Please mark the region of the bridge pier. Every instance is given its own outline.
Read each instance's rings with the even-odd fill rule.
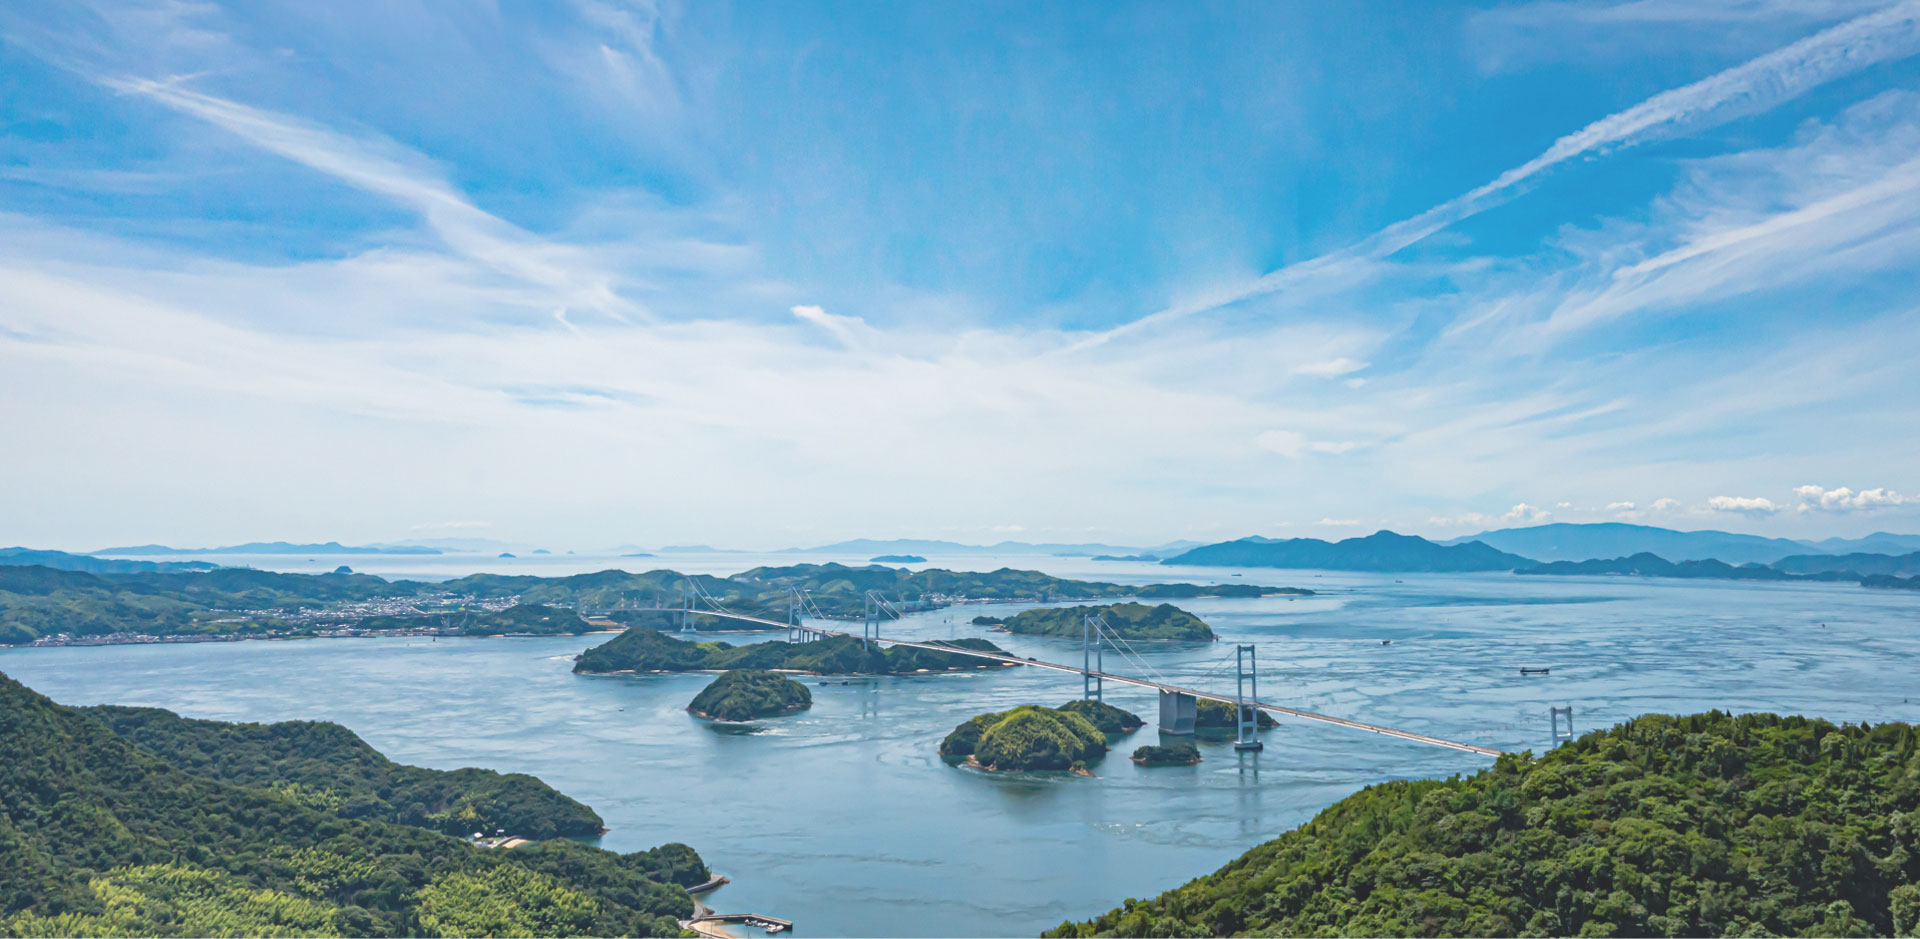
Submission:
[[[1197,718],[1197,699],[1192,695],[1181,692],[1161,690],[1159,694],[1159,729],[1161,733],[1177,735],[1190,736],[1195,733]]]

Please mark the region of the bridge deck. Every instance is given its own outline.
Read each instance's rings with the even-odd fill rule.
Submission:
[[[1486,756],[1501,756],[1501,750],[1272,704],[1256,702],[1255,706],[1264,711]],[[985,659],[1079,674],[1088,673],[1080,667],[997,653],[956,648],[939,643],[876,637],[877,642],[958,654]],[[1092,675],[1100,679],[1233,704],[1237,700],[1232,696],[1171,685],[1134,677],[1091,670]],[[849,633],[804,625],[793,626],[787,623],[735,613],[696,609],[697,614],[763,624],[774,629],[794,628],[821,636],[859,638]]]

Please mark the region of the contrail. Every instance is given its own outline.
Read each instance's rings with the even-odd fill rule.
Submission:
[[[1093,348],[1136,331],[1283,289],[1350,262],[1383,259],[1446,227],[1510,200],[1538,175],[1577,157],[1603,154],[1766,110],[1823,84],[1886,61],[1904,58],[1920,52],[1920,1],[1908,0],[1835,26],[1691,84],[1660,93],[1631,108],[1600,119],[1558,140],[1536,157],[1481,186],[1408,219],[1394,223],[1351,246],[1276,270],[1246,284],[1169,308],[1087,338],[1063,350],[1071,353]]]

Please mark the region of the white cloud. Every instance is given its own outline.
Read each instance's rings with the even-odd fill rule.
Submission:
[[[1759,516],[1775,514],[1781,509],[1779,505],[1764,497],[1748,497],[1716,496],[1709,499],[1707,505],[1712,511]]]
[[[1361,521],[1356,519],[1345,519],[1323,518],[1318,521],[1317,525],[1328,527],[1353,527],[1361,525]]]
[[[1551,517],[1552,513],[1544,509],[1523,502],[1515,505],[1506,513],[1502,516],[1502,520],[1511,523],[1533,524],[1548,521]]]
[[[1636,503],[1629,501],[1620,501],[1607,504],[1605,511],[1612,513],[1632,513],[1636,508]]]
[[[1562,501],[1555,504],[1557,505],[1554,507],[1558,510],[1565,510],[1572,509],[1574,505],[1570,502]]]
[[[1915,504],[1920,504],[1920,497],[1910,497],[1885,488],[1876,488],[1857,491],[1844,487],[1829,490],[1817,485],[1802,485],[1794,490],[1797,501],[1797,509],[1802,512],[1815,510],[1833,512],[1848,512]]]
[[[1653,503],[1650,508],[1652,512],[1659,513],[1665,513],[1675,511],[1681,507],[1681,502],[1673,498],[1660,498]]]
[[[1277,429],[1263,432],[1255,438],[1256,445],[1263,449],[1296,459],[1306,452],[1322,453],[1336,455],[1348,452],[1360,445],[1354,441],[1314,441],[1297,432]]]
[[[1340,356],[1333,359],[1301,365],[1293,369],[1294,374],[1313,377],[1336,378],[1366,368],[1369,363],[1344,356]]]

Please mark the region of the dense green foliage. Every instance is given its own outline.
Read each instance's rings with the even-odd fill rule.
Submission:
[[[750,669],[794,671],[818,674],[894,674],[999,666],[991,660],[912,647],[869,647],[858,638],[833,637],[805,643],[763,642],[737,646],[717,641],[695,643],[677,639],[649,628],[637,627],[580,654],[573,671],[584,673]],[[950,647],[1005,653],[988,641],[972,638],[936,642]]]
[[[1235,705],[1230,703],[1201,698],[1196,700],[1196,730],[1237,729],[1238,724]],[[1256,711],[1256,726],[1260,728],[1268,728],[1277,726],[1277,721],[1264,711]]]
[[[975,764],[990,770],[1064,770],[1081,768],[1088,761],[1103,755],[1107,749],[1106,735],[1091,721],[1075,711],[1028,705],[1001,712],[977,715],[957,727],[943,741],[939,750],[943,756],[970,757]]]
[[[793,712],[811,707],[812,694],[801,684],[780,674],[756,669],[736,669],[722,673],[693,699],[687,709],[697,715],[723,721],[744,721]]]
[[[541,604],[521,603],[501,610],[431,613],[420,615],[363,617],[350,623],[353,628],[371,630],[415,629],[430,628],[456,631],[467,636],[530,635],[575,635],[590,632],[596,629],[573,610]]]
[[[1170,604],[1149,605],[1133,602],[1124,602],[1107,605],[1041,608],[1026,610],[1004,620],[1000,625],[1011,633],[1079,638],[1083,634],[1085,617],[1100,616],[1107,632],[1127,640],[1169,639],[1176,640],[1212,641],[1216,638],[1210,627],[1196,616]]]
[[[1144,725],[1142,718],[1121,708],[1092,699],[1076,699],[1059,706],[1057,710],[1078,714],[1087,719],[1105,734],[1116,734],[1130,732]]]
[[[1130,902],[1090,922],[1062,924],[1052,935],[1194,936],[1211,935],[1711,935],[1920,935],[1920,729],[1903,724],[1837,726],[1823,721],[1763,714],[1732,716],[1716,712],[1688,717],[1648,716],[1587,736],[1541,756],[1503,755],[1493,767],[1465,779],[1391,782],[1369,787],[1220,869],[1151,900]]]
[[[1134,762],[1147,766],[1182,765],[1191,765],[1201,761],[1201,755],[1196,745],[1188,741],[1180,741],[1167,745],[1148,745],[1137,748],[1131,758]]]
[[[531,776],[471,768],[441,771],[393,763],[342,725],[324,722],[234,723],[188,719],[160,709],[105,706],[80,709],[100,720],[136,748],[192,775],[233,785],[264,789],[339,816],[409,824],[453,835],[501,830],[537,840],[566,835],[598,835],[604,827],[598,814]]]
[[[232,785],[187,773],[141,751],[89,712],[62,707],[0,675],[0,930],[0,935],[425,935],[530,927],[556,935],[675,935],[693,906],[681,883],[705,872],[683,847],[620,855],[563,839],[511,850],[488,850],[416,827],[340,817],[269,789]]]

